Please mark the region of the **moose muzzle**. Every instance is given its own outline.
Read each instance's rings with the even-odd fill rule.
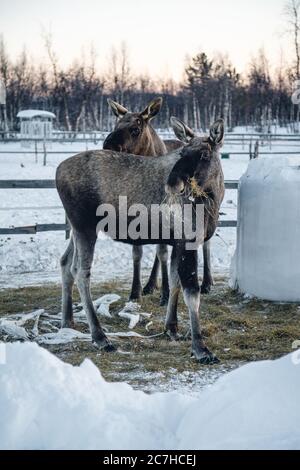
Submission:
[[[183,193],[185,189],[185,185],[183,180],[182,179],[177,177],[178,178],[172,178],[172,181],[168,180],[167,184],[165,186],[165,192],[170,195],[178,195]]]

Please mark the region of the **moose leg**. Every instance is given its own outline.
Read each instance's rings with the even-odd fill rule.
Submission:
[[[211,267],[210,246],[210,240],[207,241],[203,243],[203,268],[204,270],[203,275],[203,279],[201,287],[201,293],[206,294],[210,293],[211,287],[214,284],[213,279],[211,272]]]
[[[143,253],[143,246],[133,245],[132,249],[133,263],[133,280],[132,284],[131,293],[129,299],[130,300],[134,301],[135,300],[140,300],[142,291],[141,278],[141,261]]]
[[[76,265],[72,265],[72,272],[75,278],[85,312],[87,316],[93,343],[101,349],[108,351],[114,351],[115,347],[110,343],[100,325],[93,305],[90,290],[90,282],[91,268],[96,240],[96,233],[92,230],[88,231],[82,232],[74,232],[74,237],[75,251],[77,254],[77,260]]]
[[[178,298],[180,291],[180,281],[178,273],[178,258],[175,246],[173,248],[171,257],[170,270],[170,292],[167,309],[167,313],[165,323],[165,330],[172,340],[176,340],[180,339],[178,332],[178,325],[177,312]]]
[[[62,278],[62,317],[61,328],[69,328],[73,326],[73,317],[72,294],[74,282],[74,278],[71,272],[71,267],[73,259],[74,251],[74,247],[73,236],[71,236],[68,246],[60,261],[61,266]]]
[[[169,290],[168,269],[168,249],[167,245],[163,244],[161,245],[157,245],[157,256],[159,260],[161,266],[162,282],[161,288],[160,305],[162,306],[167,305],[169,296]]]
[[[202,364],[210,364],[219,362],[215,355],[211,353],[205,345],[201,332],[199,315],[200,301],[200,290],[197,272],[197,251],[193,250],[183,250],[180,254],[178,261],[178,272],[182,287],[183,288],[184,300],[188,308],[190,317],[192,341],[192,355]]]
[[[143,290],[143,295],[148,295],[153,293],[156,288],[157,290],[157,283],[159,267],[159,260],[157,255],[156,255],[149,279],[146,285]]]

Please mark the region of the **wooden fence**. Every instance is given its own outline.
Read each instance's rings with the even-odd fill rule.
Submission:
[[[39,232],[58,231],[66,231],[66,238],[69,238],[70,228],[66,220],[66,223],[58,223],[36,224],[27,226],[4,228],[0,227],[0,235],[6,235],[35,234]],[[0,190],[3,189],[51,189],[55,188],[55,180],[42,179],[44,180],[0,180]],[[219,220],[219,227],[236,227],[238,221],[234,220]],[[238,187],[238,181],[230,180],[226,180],[225,185],[226,189],[236,190]],[[38,207],[34,208],[38,210]]]
[[[16,132],[0,132],[0,143],[3,143],[0,154],[27,155],[35,155],[35,161],[38,162],[39,156],[42,156],[44,166],[46,165],[48,156],[53,155],[74,155],[83,151],[84,149],[76,149],[66,150],[67,149],[56,150],[51,148],[52,143],[70,144],[85,143],[85,150],[89,148],[89,143],[92,143],[102,149],[102,142],[109,133],[104,131],[80,133],[71,132],[63,131],[65,132],[54,131],[49,141],[42,138],[24,138]],[[222,152],[223,156],[230,154],[231,156],[246,155],[251,159],[261,155],[300,155],[299,149],[300,145],[300,134],[292,134],[232,133],[227,132],[226,136],[224,148]],[[174,139],[174,133],[167,130],[157,130],[162,139]],[[19,150],[12,150],[5,148],[8,143],[18,143],[25,146]],[[276,150],[272,151],[273,144],[276,144]],[[242,150],[233,148],[238,145]],[[289,148],[288,152],[286,149],[287,145]]]
[[[84,132],[66,131],[60,131],[54,130],[51,137],[51,141],[57,142],[94,141],[104,140],[110,131],[88,131]],[[233,140],[261,140],[265,141],[284,140],[290,141],[295,140],[300,140],[300,134],[290,133],[282,134],[284,133],[278,133],[242,132],[238,133],[234,132],[226,132],[226,139]],[[0,131],[0,141],[7,142],[18,141],[18,142],[26,140],[18,131]],[[160,137],[165,139],[174,138],[174,134],[172,130],[164,129],[156,129],[156,130]],[[43,138],[36,138],[27,140],[31,140],[43,141]]]
[[[262,155],[281,155],[285,154],[294,155],[300,155],[299,149],[300,145],[300,135],[296,134],[262,134],[256,133],[248,134],[244,133],[236,134],[227,133],[226,138],[226,144],[231,145],[238,145],[242,147],[242,151],[232,151],[232,148],[227,152],[224,147],[224,158],[228,155],[248,155],[250,159]],[[82,149],[78,150],[51,150],[44,139],[28,139],[28,144],[33,143],[33,149],[27,148],[20,150],[6,150],[4,145],[13,142],[23,143],[27,139],[21,139],[19,134],[15,132],[4,133],[0,131],[0,140],[3,144],[0,154],[35,154],[37,162],[38,154],[42,154],[44,165],[46,164],[47,155],[58,154],[72,155],[82,152]],[[27,226],[18,227],[0,228],[0,234],[5,235],[30,234],[36,234],[37,232],[60,231],[65,231],[67,239],[71,230],[66,219],[65,223],[36,224]],[[89,141],[96,144],[107,136],[107,132],[88,132],[84,133],[64,132],[53,132],[52,138],[49,143],[53,142],[68,143],[85,142],[87,149]],[[0,180],[0,189],[51,189],[55,188],[55,180]],[[236,227],[238,221],[234,220],[219,220],[219,227]],[[226,189],[238,189],[238,181],[225,181]],[[159,135],[165,139],[170,139],[174,138],[174,134],[167,131],[159,131]],[[56,209],[60,209],[60,205],[55,207],[34,207],[35,210],[41,209],[45,210]],[[288,151],[284,150],[287,143],[291,147],[296,147],[297,150]],[[273,145],[276,141],[281,150],[271,151]],[[12,208],[18,210],[29,210],[34,208],[22,208]],[[0,208],[0,211],[7,210],[11,210],[8,208]],[[38,148],[38,143],[42,143],[42,149]],[[246,150],[245,145],[249,146],[249,150]],[[269,147],[269,151],[265,150]]]
[[[241,137],[226,137],[226,144],[223,149],[221,155],[226,154],[230,154],[230,156],[236,156],[247,155],[251,159],[254,155],[253,149],[257,148],[257,155],[300,155],[300,137],[285,137],[266,136],[266,139],[262,136],[254,138],[244,135]],[[89,149],[90,139],[85,139],[77,138],[75,139],[52,139],[48,141],[37,139],[34,140],[30,139],[12,139],[4,141],[6,143],[17,142],[15,143],[27,142],[29,146],[19,150],[11,150],[3,145],[0,151],[0,155],[35,155],[35,161],[38,162],[39,156],[42,156],[44,167],[47,163],[47,157],[53,155],[74,155]],[[68,150],[64,149],[58,150],[51,148],[51,144],[56,142],[65,143],[85,143],[85,149],[72,149]],[[163,139],[174,138],[174,135],[164,134]],[[276,150],[272,150],[272,145],[276,143]],[[232,148],[238,145],[242,150]],[[94,145],[98,145],[98,141],[93,141]],[[99,144],[99,149],[103,147],[100,144],[101,138]],[[41,148],[37,145],[41,143]],[[289,150],[285,147],[289,145]]]

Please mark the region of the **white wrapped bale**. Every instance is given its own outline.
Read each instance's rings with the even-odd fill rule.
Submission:
[[[242,177],[239,184],[237,242],[236,252],[232,261],[231,279],[230,285],[249,295],[268,300],[298,302],[300,301],[300,157],[278,157],[263,158],[250,161],[247,171]]]

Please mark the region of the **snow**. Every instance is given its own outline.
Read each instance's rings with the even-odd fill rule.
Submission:
[[[23,110],[18,112],[17,116],[18,118],[27,119],[31,119],[35,117],[43,117],[54,118],[56,117],[54,113],[47,111],[43,110],[30,109],[26,110]]]
[[[240,180],[237,239],[237,249],[232,265],[231,285],[246,294],[267,300],[296,302],[300,300],[300,273],[299,269],[300,261],[299,241],[300,237],[300,156],[286,157],[277,156],[276,159],[266,158],[261,158],[250,161],[247,171]]]
[[[299,351],[275,361],[263,361],[246,365],[219,378],[215,384],[202,390],[195,398],[173,392],[149,394],[134,390],[126,383],[109,383],[104,380],[96,366],[87,358],[78,368],[67,364],[36,344],[26,342],[6,344],[6,363],[1,365],[0,384],[0,449],[188,449],[300,449],[300,412],[298,394],[300,384],[299,361],[294,360]]]
[[[141,306],[137,303],[132,301],[126,303],[122,310],[118,312],[118,316],[129,320],[129,329],[134,329],[142,317],[150,319],[151,315],[150,313],[140,311]]]
[[[120,298],[120,296],[116,294],[105,294],[105,295],[101,297],[95,301],[93,303],[96,308],[97,313],[99,313],[99,314],[107,317],[110,318],[112,317],[110,311],[109,312],[109,307],[112,303],[117,302]]]
[[[51,314],[43,309],[39,309],[29,313],[22,313],[3,315],[0,319],[0,332],[6,340],[33,340],[40,344],[65,344],[76,341],[87,341],[91,342],[91,334],[79,332],[71,328],[65,328],[59,329],[63,313]],[[127,302],[117,315],[129,321],[128,326],[129,330],[133,330],[138,323],[142,318],[151,319],[151,313],[144,312],[140,311],[141,306],[134,302]],[[110,305],[118,301],[120,296],[112,293],[100,297],[93,302],[96,311],[101,315],[108,318],[113,318],[110,309]],[[120,332],[106,332],[107,336],[116,337],[135,337],[149,339],[165,334],[162,333],[144,336],[133,331],[124,331]],[[82,323],[88,326],[87,316],[82,308],[82,304],[73,304],[74,319],[76,323]],[[32,328],[32,320],[34,320],[34,324]]]

